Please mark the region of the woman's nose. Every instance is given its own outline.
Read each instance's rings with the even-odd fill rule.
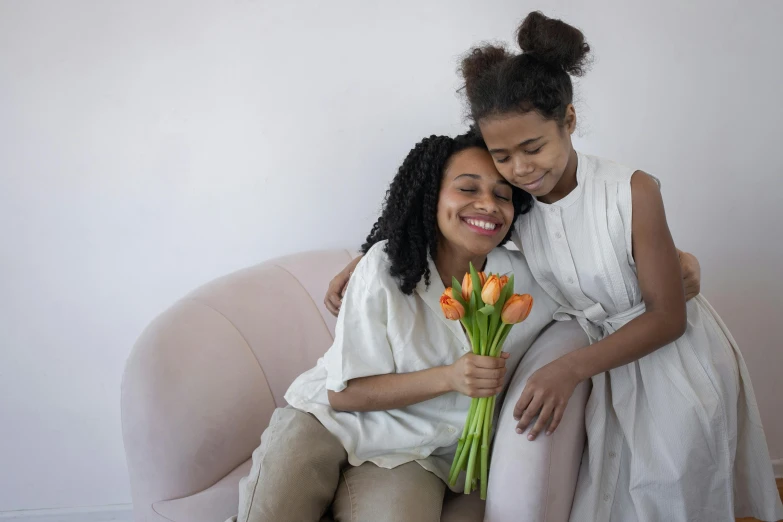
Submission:
[[[493,213],[498,211],[499,209],[496,199],[494,195],[491,191],[487,191],[482,194],[478,199],[476,204],[479,209],[483,210],[488,213]]]

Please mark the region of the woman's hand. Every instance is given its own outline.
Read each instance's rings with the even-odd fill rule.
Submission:
[[[678,250],[679,261],[680,263],[686,300],[690,300],[700,293],[700,286],[701,278],[700,265],[698,259],[692,254]]]
[[[356,266],[363,256],[359,255],[353,260],[339,273],[330,281],[324,301],[325,306],[334,316],[338,316],[344,294],[353,271]]]
[[[577,374],[566,364],[560,360],[555,360],[537,371],[530,377],[514,409],[514,417],[518,422],[516,432],[522,434],[533,419],[538,415],[538,419],[528,435],[528,440],[535,440],[536,436],[549,425],[546,435],[550,435],[555,431],[561,420],[569,400],[580,380]]]
[[[503,351],[500,357],[483,356],[470,353],[463,356],[455,362],[447,367],[448,388],[473,398],[482,397],[490,397],[502,392],[506,370],[505,364],[509,354]]]

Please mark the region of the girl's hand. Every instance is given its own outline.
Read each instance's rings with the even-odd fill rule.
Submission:
[[[339,273],[330,281],[324,301],[325,306],[334,316],[338,315],[343,297],[349,281],[355,267],[363,256],[360,255],[352,261]]]
[[[700,293],[700,284],[701,280],[700,265],[698,259],[692,254],[678,250],[678,253],[681,269],[686,300],[690,300]]]
[[[555,360],[537,371],[530,377],[514,409],[514,417],[518,422],[516,432],[522,434],[533,419],[538,415],[538,420],[531,429],[527,439],[532,441],[549,424],[547,435],[551,435],[555,431],[561,420],[569,400],[580,380],[574,371],[566,364],[559,360]]]
[[[509,354],[503,351],[500,357],[483,356],[470,353],[463,356],[455,362],[447,367],[446,377],[449,389],[474,398],[481,397],[490,397],[502,392],[506,370],[505,364]]]

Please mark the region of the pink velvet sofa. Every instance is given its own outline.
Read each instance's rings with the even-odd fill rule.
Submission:
[[[322,303],[329,281],[353,256],[344,249],[301,253],[269,261],[209,282],[172,305],[149,325],[137,341],[127,362],[122,384],[122,426],[136,522],[222,522],[237,512],[238,481],[249,472],[251,454],[257,446],[275,407],[285,406],[283,395],[295,377],[312,366],[332,343],[335,320]],[[484,505],[474,496],[448,495],[444,503],[443,522],[480,522]]]

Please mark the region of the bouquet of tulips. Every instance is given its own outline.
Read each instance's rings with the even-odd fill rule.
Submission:
[[[513,325],[526,319],[534,302],[529,294],[514,294],[514,276],[491,274],[487,277],[483,272],[477,272],[471,262],[469,273],[466,273],[461,284],[454,277],[452,287],[446,289],[440,300],[441,307],[448,320],[460,320],[471,342],[473,354],[496,357],[500,356],[503,344]],[[459,439],[448,482],[454,487],[462,470],[466,470],[464,494],[475,490],[480,480],[480,498],[486,499],[490,439],[496,396],[482,398],[473,398],[462,434]],[[475,466],[479,460],[479,475]]]

